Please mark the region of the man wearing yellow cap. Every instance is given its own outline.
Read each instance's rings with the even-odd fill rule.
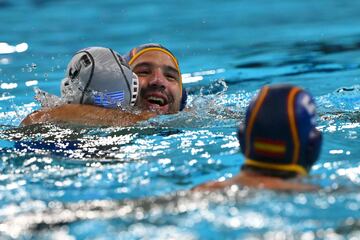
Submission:
[[[186,93],[182,89],[182,80],[178,62],[174,55],[166,48],[158,44],[145,44],[131,50],[125,57],[125,59],[131,67],[134,73],[138,76],[140,84],[140,96],[137,102],[137,106],[144,110],[150,110],[162,114],[175,113],[184,108],[186,97]]]
[[[65,104],[54,108],[37,111],[29,115],[22,121],[21,125],[29,125],[38,123],[51,122],[60,123],[58,122],[91,125],[103,125],[126,126],[131,125],[139,121],[146,120],[159,114],[172,114],[177,112],[185,107],[187,95],[182,86],[181,74],[177,60],[173,54],[166,48],[158,44],[145,44],[131,50],[124,58],[127,63],[133,71],[138,76],[139,84],[139,93],[135,105],[143,111],[139,114],[129,113],[116,108],[106,108],[92,105],[80,104]]]

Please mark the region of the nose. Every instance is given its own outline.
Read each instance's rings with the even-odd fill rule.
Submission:
[[[165,88],[166,82],[166,78],[163,73],[163,71],[159,68],[155,68],[157,69],[154,69],[152,78],[150,79],[149,84],[155,86],[160,86],[164,88]]]

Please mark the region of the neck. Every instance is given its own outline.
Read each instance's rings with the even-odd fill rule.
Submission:
[[[257,188],[261,188],[273,190],[286,191],[313,191],[318,189],[318,187],[313,185],[307,184],[302,183],[297,181],[291,181],[275,176],[264,175],[264,174],[255,171],[249,170],[243,170],[237,175],[233,179],[236,183],[247,186]],[[299,178],[296,175],[293,179]]]
[[[289,178],[282,178],[282,177],[269,174],[263,173],[263,172],[250,169],[242,169],[240,173],[245,176],[260,178],[264,178],[275,179],[284,180],[288,179],[297,178],[300,176],[296,174],[293,177]]]

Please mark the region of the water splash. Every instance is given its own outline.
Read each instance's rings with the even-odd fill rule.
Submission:
[[[34,89],[35,95],[35,99],[40,103],[41,107],[46,108],[53,108],[65,104],[66,102],[64,99],[52,94],[46,92],[36,87]]]

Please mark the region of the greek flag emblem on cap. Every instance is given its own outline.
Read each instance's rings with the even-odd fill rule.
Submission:
[[[95,105],[106,107],[113,107],[120,106],[124,100],[125,96],[124,91],[115,91],[117,92],[112,92],[97,94],[94,95],[94,101]]]

